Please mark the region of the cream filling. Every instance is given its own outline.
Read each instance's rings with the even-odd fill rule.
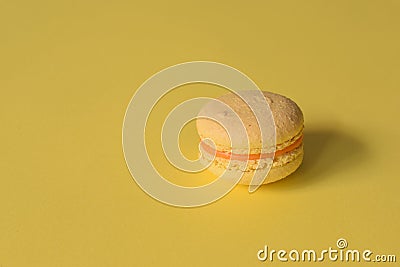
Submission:
[[[202,155],[200,159],[204,165],[209,165],[210,163],[217,167],[224,169],[231,170],[240,170],[244,172],[249,172],[260,169],[263,169],[271,166],[271,159],[269,158],[260,159],[244,161],[240,160],[231,160],[227,159],[216,157],[213,161],[213,156],[202,149],[201,150]],[[275,158],[272,163],[272,167],[279,167],[284,165],[292,161],[298,157],[303,151],[303,143],[299,147]]]
[[[227,147],[219,144],[215,144],[217,150],[223,152],[231,152],[231,151],[236,154],[252,154],[268,153],[273,151],[273,147],[257,148],[250,148],[250,153],[249,153],[249,149],[245,148],[235,148]],[[300,131],[295,136],[288,140],[282,143],[278,144],[276,144],[276,151],[282,150],[283,149],[291,145],[297,141],[303,134],[303,126]],[[211,147],[215,147],[214,146],[212,141],[208,139],[204,139],[201,137],[202,141],[206,144]]]

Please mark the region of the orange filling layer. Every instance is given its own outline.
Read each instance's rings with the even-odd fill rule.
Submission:
[[[270,153],[261,153],[246,155],[248,154],[240,154],[228,152],[219,151],[215,151],[212,147],[208,145],[203,142],[201,142],[201,146],[206,152],[210,154],[214,154],[215,152],[216,157],[219,157],[224,159],[241,160],[256,160],[260,159],[269,158],[274,154]],[[292,144],[282,149],[275,152],[275,157],[277,157],[293,150],[297,148],[302,144],[303,136],[303,135]]]

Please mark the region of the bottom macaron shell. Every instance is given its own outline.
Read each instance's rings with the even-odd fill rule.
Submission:
[[[303,158],[303,151],[300,152],[295,159],[281,166],[272,167],[263,183],[264,184],[275,182],[284,178],[288,176],[298,169],[302,162]],[[247,172],[243,172],[239,170],[229,170],[229,172],[239,172],[244,174],[238,184],[245,185],[250,185],[252,179],[254,174],[254,171]],[[218,176],[222,175],[226,170],[226,169],[219,166],[214,165],[210,165],[208,168],[209,171]]]

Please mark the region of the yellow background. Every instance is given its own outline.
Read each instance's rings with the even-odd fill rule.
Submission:
[[[351,249],[370,249],[376,253],[395,254],[400,262],[399,137],[400,7],[399,1],[228,1],[15,1],[0,1],[0,141],[0,267],[36,266],[284,266],[291,263],[258,262],[256,252],[266,244],[275,249],[323,249],[336,246],[337,238],[346,238]],[[205,207],[190,209],[175,208],[157,202],[141,191],[129,174],[122,154],[121,133],[125,110],[136,89],[150,76],[168,66],[192,60],[210,60],[230,65],[249,75],[261,88],[289,96],[301,106],[306,119],[305,160],[301,168],[287,180],[267,186],[250,195],[245,187],[238,187],[223,199]]]

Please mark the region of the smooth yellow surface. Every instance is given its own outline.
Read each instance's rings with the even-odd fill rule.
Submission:
[[[323,249],[334,245],[339,237],[346,238],[351,249],[369,249],[382,254],[396,254],[399,263],[400,187],[399,163],[400,35],[400,1],[242,1],[180,1],[17,1],[0,1],[0,267],[41,266],[284,266],[291,263],[259,262],[255,253],[265,245],[275,249]],[[128,172],[122,153],[121,130],[125,110],[136,89],[150,76],[168,66],[191,60],[209,60],[228,64],[246,73],[262,88],[286,95],[298,103],[306,116],[305,161],[301,168],[286,180],[264,187],[250,196],[246,187],[238,187],[220,201],[201,208],[187,209],[170,207],[153,200],[138,187]],[[189,126],[181,136],[187,154],[193,154],[198,148],[191,138],[194,129]],[[179,95],[183,100],[192,95],[184,90]],[[315,266],[319,263],[303,263],[302,266]],[[337,265],[326,260],[325,265]],[[181,180],[178,173],[173,179]]]

